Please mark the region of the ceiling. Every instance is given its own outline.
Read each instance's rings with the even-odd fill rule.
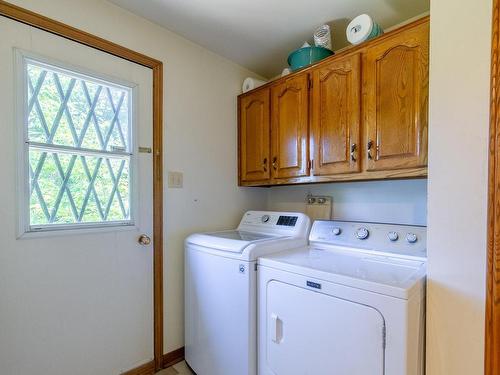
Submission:
[[[287,66],[286,60],[289,53],[302,45],[304,41],[311,40],[314,29],[324,23],[330,24],[332,32],[333,48],[338,49],[347,45],[345,30],[349,21],[359,14],[368,13],[385,29],[429,10],[429,0],[257,0],[109,0],[114,3],[154,22],[265,77],[272,77],[280,73],[283,68]]]

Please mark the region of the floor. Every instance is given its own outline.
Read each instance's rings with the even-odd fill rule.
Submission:
[[[189,368],[186,364],[185,361],[183,361],[176,364],[157,373],[155,374],[158,375],[192,375],[194,374]]]

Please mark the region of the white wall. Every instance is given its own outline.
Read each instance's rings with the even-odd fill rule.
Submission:
[[[310,191],[311,194],[333,196],[333,218],[346,220],[367,221],[422,225],[426,225],[427,180],[423,179],[413,180],[377,181],[310,185],[277,187],[270,188],[268,195],[268,208],[274,210],[295,210],[304,212],[306,196]]]
[[[430,120],[430,134],[428,204],[428,315],[427,338],[427,375],[478,375],[483,373],[486,246],[487,176],[488,126],[491,20],[492,0],[459,1],[455,0],[431,1]]]
[[[165,257],[165,353],[183,346],[183,241],[186,235],[194,231],[235,226],[244,210],[265,208],[267,193],[264,189],[241,189],[237,187],[236,96],[240,91],[242,81],[250,72],[166,30],[105,1],[97,0],[54,0],[48,1],[26,0],[11,0],[14,4],[27,8],[164,61],[165,157],[165,170],[184,171],[184,189],[168,189],[165,182]],[[60,355],[64,357],[64,348],[60,348]]]

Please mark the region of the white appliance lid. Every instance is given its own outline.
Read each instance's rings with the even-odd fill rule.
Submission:
[[[240,253],[249,245],[266,241],[286,238],[288,236],[267,234],[237,230],[230,230],[226,231],[194,234],[188,237],[186,241],[191,244],[213,249],[235,253]]]
[[[206,233],[207,236],[211,236],[215,237],[249,242],[262,240],[272,238],[276,238],[276,236],[268,234],[249,232],[250,231],[234,230],[230,230],[226,231],[222,231],[209,233]]]
[[[324,248],[310,247],[287,251],[261,258],[259,264],[309,276],[315,278],[400,298],[408,298],[416,284],[425,277],[425,262],[416,260],[389,257],[358,252],[352,252],[341,249]]]

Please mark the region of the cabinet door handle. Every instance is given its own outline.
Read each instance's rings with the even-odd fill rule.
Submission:
[[[355,151],[356,153],[356,144],[354,143],[351,144],[350,153],[350,157],[352,162],[356,162]]]
[[[276,169],[277,171],[277,157],[273,157],[272,164],[272,165],[275,171]]]
[[[372,160],[373,158],[371,153],[372,145],[373,147],[373,142],[371,139],[369,142],[368,140],[367,147],[367,155],[369,160]]]
[[[263,167],[264,172],[267,172],[267,158],[264,158],[263,161],[262,165]]]

